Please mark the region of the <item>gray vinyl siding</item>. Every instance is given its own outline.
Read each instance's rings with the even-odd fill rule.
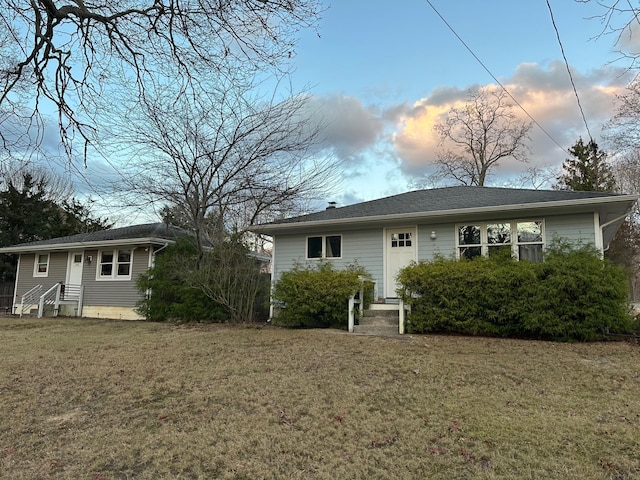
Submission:
[[[38,285],[43,285],[43,293],[49,288],[60,282],[65,282],[68,257],[68,252],[51,252],[49,255],[49,262],[48,275],[45,277],[34,277],[34,265],[36,254],[34,253],[21,254],[20,257],[17,286],[16,291],[16,298],[19,303],[23,295],[32,288]],[[44,251],[38,254],[48,253]]]
[[[545,218],[545,241],[546,245],[550,244],[555,236],[571,242],[586,244],[586,243],[595,244],[594,217],[594,213],[579,214],[559,216],[550,216]]]
[[[85,257],[92,256],[93,260],[90,266],[85,263],[83,270],[84,300],[84,305],[91,306],[114,306],[135,307],[137,302],[141,299],[141,295],[137,288],[136,283],[137,278],[148,270],[149,266],[149,253],[144,251],[144,247],[137,247],[132,253],[132,271],[131,280],[96,280],[97,270],[99,267],[98,250],[85,250]],[[121,247],[122,250],[127,247]]]
[[[477,219],[460,219],[455,222],[417,225],[418,236],[417,253],[419,260],[430,260],[439,255],[449,259],[456,255],[456,225],[475,222],[525,221],[543,220],[544,245],[548,246],[556,237],[573,242],[584,244],[588,243],[595,244],[594,219],[593,213],[549,216],[537,215],[498,217],[500,216]],[[306,260],[306,240],[309,235],[342,235],[342,259],[329,259],[336,267],[341,268],[355,261],[369,272],[377,283],[380,293],[384,287],[384,229],[380,227],[357,231],[342,232],[338,230],[330,230],[309,234],[279,235],[274,238],[275,246],[273,264],[273,280],[277,281],[282,272],[289,270],[297,263],[312,264],[318,260]],[[431,238],[432,231],[436,233],[436,239]]]
[[[455,224],[449,223],[443,224],[418,225],[418,259],[430,261],[437,256],[441,256],[449,258],[455,255]],[[436,240],[431,238],[431,232],[436,232]]]
[[[311,234],[312,236],[321,235],[342,235],[342,257],[338,259],[327,259],[338,268],[343,268],[355,262],[366,269],[369,274],[378,282],[382,282],[383,274],[383,246],[384,240],[382,228],[357,231],[350,231],[346,232],[336,231],[326,231]],[[281,273],[292,269],[297,262],[305,265],[314,265],[318,260],[306,260],[306,242],[309,235],[303,234],[295,235],[278,235],[275,239],[275,258],[273,264],[273,280],[277,281]]]
[[[96,280],[96,275],[99,263],[98,258],[98,250],[84,250],[85,261],[83,266],[82,281],[84,288],[83,304],[87,306],[112,306],[135,307],[141,296],[136,285],[136,279],[148,270],[149,260],[149,252],[142,247],[136,247],[132,255],[132,273],[131,280]],[[66,281],[66,274],[68,262],[68,252],[50,252],[49,272],[47,277],[33,277],[35,254],[21,254],[16,294],[16,298],[19,303],[22,295],[35,286],[42,285],[45,290],[57,283]],[[86,260],[87,256],[93,257],[90,265]]]

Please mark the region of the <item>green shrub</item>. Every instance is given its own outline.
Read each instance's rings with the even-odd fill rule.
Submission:
[[[200,290],[190,285],[185,279],[194,268],[197,262],[197,255],[195,245],[188,239],[182,239],[166,247],[163,252],[156,257],[155,266],[139,277],[137,283],[139,291],[144,295],[144,299],[137,304],[137,311],[146,318],[153,321],[218,322],[227,320],[228,316],[218,304],[205,296]]]
[[[624,273],[620,268],[600,258],[596,250],[587,246],[574,246],[557,242],[547,249],[544,263],[519,262],[503,255],[463,260],[437,258],[433,261],[415,263],[402,270],[398,277],[404,300],[413,306],[408,320],[407,331],[416,333],[437,332],[563,340],[594,340],[602,338],[606,331],[626,332],[631,328],[627,300],[627,286]]]
[[[299,327],[325,327],[346,328],[348,316],[348,298],[359,290],[361,285],[360,277],[368,277],[365,269],[356,265],[351,265],[343,270],[336,270],[330,262],[321,262],[314,266],[295,265],[293,269],[282,273],[273,290],[273,300],[279,311],[274,323],[281,325]],[[372,286],[367,290],[372,293]]]
[[[601,339],[605,332],[627,333],[631,327],[628,298],[628,286],[626,274],[621,267],[601,258],[596,249],[589,245],[576,247],[568,243],[556,242],[545,252],[545,262],[536,265],[538,273],[534,309],[524,318],[524,326],[531,335],[560,340],[582,340],[589,341]]]

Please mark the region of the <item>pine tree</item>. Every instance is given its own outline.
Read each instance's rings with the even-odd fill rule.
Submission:
[[[565,160],[563,164],[563,173],[557,178],[558,182],[556,188],[565,190],[613,192],[616,187],[615,177],[610,166],[606,161],[607,157],[607,153],[598,148],[597,144],[592,138],[587,144],[580,138],[568,151],[571,157]]]
[[[6,183],[6,189],[0,192],[0,246],[7,246],[80,233],[107,229],[112,226],[107,219],[92,218],[90,214],[90,208],[81,204],[76,199],[64,200],[60,206],[50,199],[47,193],[49,186],[45,178],[36,179],[29,173],[24,173],[21,180],[17,183],[10,179]],[[17,262],[17,255],[0,254],[0,281],[12,281],[15,277],[15,270]]]

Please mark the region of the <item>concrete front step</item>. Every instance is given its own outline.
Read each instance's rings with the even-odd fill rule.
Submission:
[[[397,322],[396,325],[354,325],[354,333],[365,335],[391,336],[399,335]]]
[[[377,309],[373,310],[369,309],[368,310],[364,310],[363,315],[365,317],[382,317],[399,318],[399,312],[397,309],[393,310],[387,310],[389,309],[381,310]]]
[[[354,326],[354,333],[369,335],[390,336],[399,335],[398,329],[399,321],[399,310],[397,304],[371,304],[368,309],[363,312],[363,316],[359,319],[358,324]]]
[[[380,326],[397,326],[400,318],[396,315],[395,317],[391,316],[364,316],[360,318],[358,323],[361,325]]]

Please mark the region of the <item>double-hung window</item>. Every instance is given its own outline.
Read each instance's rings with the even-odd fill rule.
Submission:
[[[33,277],[48,277],[49,258],[49,254],[47,253],[42,254],[36,253],[35,257],[34,266],[34,270]]]
[[[498,252],[508,250],[514,258],[536,262],[542,261],[543,241],[543,222],[539,219],[529,221],[516,221],[494,222],[458,225],[456,229],[457,233],[457,257],[470,259],[480,255],[489,256]]]
[[[306,258],[309,259],[332,258],[341,258],[342,254],[341,249],[342,235],[325,235],[323,236],[313,236],[307,237],[307,253]]]
[[[542,221],[529,221],[527,222],[517,222],[517,229],[518,258],[529,260],[533,262],[541,262],[543,252]]]
[[[132,252],[128,249],[117,250],[106,250],[99,252],[98,279],[107,280],[127,280],[131,278],[131,266]]]

